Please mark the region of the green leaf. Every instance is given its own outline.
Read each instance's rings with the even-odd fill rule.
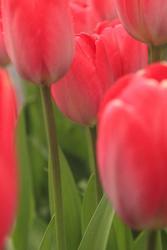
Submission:
[[[61,150],[60,151],[60,164],[61,168],[62,188],[63,200],[64,212],[64,216],[65,228],[66,238],[68,249],[69,250],[73,250],[77,249],[78,246],[81,239],[81,203],[78,190],[77,189],[73,176],[66,160]]]
[[[87,141],[85,137],[85,128],[79,125],[74,123],[68,119],[57,109],[56,105],[54,105],[54,107],[56,119],[57,135],[59,144],[61,148],[65,154],[69,162],[75,178],[81,180],[83,180],[83,178],[87,178],[88,170],[89,169],[84,166],[88,166],[87,147]]]
[[[149,232],[147,231],[145,231],[141,233],[137,238],[134,243],[133,250],[147,250],[148,248]],[[156,236],[155,234],[156,240],[156,245],[155,249],[158,250],[162,250],[162,244],[160,231],[157,231]]]
[[[55,217],[53,216],[50,222],[47,227],[41,242],[40,245],[39,250],[51,250],[55,249],[56,244],[55,239],[56,238],[55,235]]]
[[[91,219],[93,214],[94,214],[97,204],[95,194],[96,191],[95,187],[96,181],[95,176],[96,175],[92,174],[88,182],[87,188],[84,195],[82,206],[82,233],[84,233]]]
[[[34,218],[32,227],[31,228],[30,232],[29,249],[32,250],[37,250],[39,247],[39,242],[41,242],[41,238],[42,239],[47,227],[48,223],[46,223],[43,219],[38,216],[35,218]]]
[[[18,121],[17,134],[17,146],[19,159],[20,173],[20,200],[17,219],[15,229],[13,235],[13,242],[15,249],[20,250],[29,250],[28,246],[30,230],[34,213],[34,209],[33,205],[34,205],[33,199],[32,184],[30,168],[31,168],[29,153],[28,149],[27,136],[26,126],[24,112],[24,108],[23,110]]]
[[[106,249],[109,235],[114,215],[114,211],[111,208],[111,206],[105,196],[104,196],[101,201],[96,210],[89,224],[85,233],[78,249],[79,250],[98,250],[96,249],[104,250]]]
[[[131,231],[129,227],[123,223],[123,221],[116,215],[115,215],[113,220],[113,224],[111,229],[109,242],[108,247],[107,249],[122,250],[122,249],[127,250],[132,250],[133,246],[133,239]],[[113,247],[114,246],[116,247]]]
[[[66,245],[68,246],[68,250],[76,250],[78,246],[81,239],[81,203],[78,190],[73,177],[71,171],[65,158],[62,151],[60,150],[59,149],[60,165],[61,170],[62,192],[63,202],[65,231],[66,241]],[[48,231],[52,235],[56,234],[55,233],[55,227],[53,223],[53,221],[48,227],[47,233]],[[52,241],[50,241],[50,247],[52,247],[51,249],[55,247],[55,243],[52,239]],[[50,249],[51,248],[46,248],[46,249]],[[45,245],[47,246],[46,242]]]
[[[161,235],[162,245],[162,249],[165,250],[167,249],[167,234],[165,230],[162,230]]]

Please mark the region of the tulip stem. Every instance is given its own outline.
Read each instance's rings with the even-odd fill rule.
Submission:
[[[148,241],[148,245],[147,250],[156,250],[157,238],[157,232],[155,231],[151,231],[149,232]]]
[[[96,153],[96,127],[90,127],[87,129],[88,133],[88,142],[89,158],[89,162],[90,170],[91,174],[95,174],[96,181],[95,181],[96,199],[97,204],[98,204],[102,197],[102,190],[101,185],[97,168]]]
[[[150,44],[149,49],[150,57],[149,61],[150,59],[150,63],[153,63],[161,60],[161,50],[162,50],[161,46],[157,46]]]
[[[60,166],[57,140],[55,121],[53,108],[50,93],[50,89],[49,87],[44,85],[40,87],[41,92],[41,96],[43,108],[44,117],[47,137],[48,142],[49,158],[48,170],[49,180],[49,190],[52,208],[50,208],[51,210],[51,215],[55,214],[56,234],[57,249],[60,250],[65,250],[65,242],[64,225],[63,220],[64,222],[63,213],[63,203],[62,196],[61,177]]]

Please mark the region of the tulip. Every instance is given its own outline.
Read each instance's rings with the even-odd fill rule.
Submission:
[[[104,189],[112,203],[114,208],[127,224],[136,229],[146,229],[144,228],[155,229],[167,226],[167,201],[166,197],[167,189],[167,183],[166,179],[167,173],[167,134],[166,130],[167,120],[167,83],[167,64],[155,64],[135,74],[131,74],[120,79],[109,91],[103,100],[99,115],[98,141],[97,146],[97,152],[99,167],[99,171]]]
[[[98,107],[102,97],[103,93],[103,87],[97,75],[96,69],[94,61],[95,57],[95,43],[94,38],[85,34],[80,35],[76,36],[76,51],[74,60],[70,70],[64,78],[60,80],[57,84],[53,84],[51,88],[52,94],[55,101],[57,105],[63,113],[72,120],[82,124],[93,124],[95,121],[95,116],[98,110]]]
[[[121,24],[116,21],[113,23],[107,23],[105,22],[98,26],[97,33],[91,35],[81,34],[76,36],[76,50],[73,63],[67,75],[56,84],[52,85],[51,89],[54,100],[61,111],[68,117],[75,122],[85,125],[93,125],[96,121],[96,117],[102,97],[106,91],[118,78],[127,73],[134,72],[147,64],[147,50],[146,46],[130,37]],[[131,56],[129,56],[129,48],[131,48]]]
[[[6,51],[6,46],[5,48],[3,33],[2,20],[1,7],[0,10],[0,65],[4,66],[9,63],[9,58]],[[0,3],[1,5],[1,1]]]
[[[82,32],[92,33],[94,30],[98,22],[101,21],[101,18],[96,11],[91,1],[87,0],[88,1],[82,0],[71,0],[70,5],[72,15],[73,19],[75,33],[78,34]]]
[[[117,13],[121,20],[124,25],[130,34],[139,40],[150,44],[150,43],[157,46],[158,45],[166,44],[167,42],[167,14],[166,16],[167,8],[167,1],[163,1],[163,7],[162,5],[162,1],[157,0],[151,1],[144,0],[144,1],[140,2],[140,4],[138,0],[124,0],[126,1],[119,0],[115,0],[116,10],[117,8]]]
[[[99,77],[105,85],[105,91],[119,78],[126,74],[137,71],[137,70],[146,66],[148,59],[148,51],[146,46],[142,43],[137,41],[130,36],[119,22],[117,19],[111,22],[103,22],[99,24],[96,30],[97,35],[96,48],[96,66]],[[129,53],[129,47],[130,49],[130,56]]]
[[[25,78],[37,84],[49,84],[54,81],[57,81],[67,70],[72,60],[73,48],[73,34],[71,24],[71,20],[68,7],[67,0],[49,0],[51,1],[43,0],[2,0],[2,16],[5,42],[7,51],[11,60],[16,67],[19,73]]]
[[[8,76],[6,72],[2,69],[0,69],[0,105],[1,109],[0,114],[0,139],[1,137],[0,144],[0,249],[2,249],[4,245],[4,242],[11,229],[14,217],[16,206],[16,185],[17,187],[16,163],[14,147],[14,134],[16,119],[16,106],[15,95]]]
[[[109,20],[114,20],[112,19],[116,18],[116,13],[114,0],[92,0],[93,4],[94,4],[95,8],[101,17],[103,21],[104,20],[106,19]]]

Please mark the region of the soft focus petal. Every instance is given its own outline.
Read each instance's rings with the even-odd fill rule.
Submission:
[[[92,33],[94,30],[98,22],[101,21],[101,17],[99,16],[92,3],[92,1],[88,0],[71,0],[70,2],[70,6],[73,19],[75,33],[78,34],[82,32]]]
[[[0,103],[1,108],[0,115],[0,138],[1,136],[0,145],[0,250],[4,242],[5,239],[10,232],[16,207],[16,199],[17,181],[16,160],[14,144],[15,133],[16,117],[16,103],[14,91],[11,85],[10,80],[7,74],[4,70],[0,69],[0,96],[1,94]]]
[[[167,122],[167,112],[166,108],[167,104],[167,90],[166,85],[167,65],[155,64],[138,73],[123,78],[117,82],[115,88],[111,89],[105,98],[102,104],[99,117],[98,141],[97,148],[99,169],[103,186],[117,212],[128,224],[134,228],[140,229],[147,228],[160,228],[167,226],[167,202],[166,198],[167,186],[166,178],[167,172],[166,166],[167,162],[167,134],[166,130]],[[162,77],[159,76],[162,71]]]
[[[101,98],[103,93],[102,91],[101,84],[97,76],[96,69],[94,63],[95,49],[94,40],[88,36],[84,35],[78,36],[76,40],[76,54],[72,66],[70,70],[65,77],[56,84],[52,84],[52,94],[56,103],[62,112],[66,114],[69,118],[79,123],[84,124],[88,124],[90,125],[95,122],[96,116]]]
[[[12,61],[21,75],[25,78],[39,84],[48,84],[59,79],[67,70],[72,60],[73,48],[73,35],[67,0],[56,0],[58,1],[50,0],[51,1],[43,0],[2,0],[2,11],[4,35],[7,51]]]
[[[167,43],[167,14],[166,16],[167,8],[167,1],[161,0],[157,0],[151,1],[145,0],[141,1],[135,0],[115,0],[116,10],[117,8],[117,13],[121,20],[124,25],[130,34],[140,40],[147,43],[151,43],[155,45],[159,45]]]
[[[93,3],[98,12],[102,19],[103,20],[107,19],[110,20],[114,19],[116,17],[116,13],[114,0],[92,0]]]

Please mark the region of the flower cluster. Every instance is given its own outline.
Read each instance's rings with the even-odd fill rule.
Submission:
[[[64,250],[63,233],[63,224],[60,220],[63,216],[60,168],[58,159],[59,155],[54,128],[54,118],[50,96],[63,114],[73,121],[89,128],[97,125],[97,152],[98,170],[102,186],[117,213],[127,224],[136,229],[155,229],[167,226],[167,200],[166,196],[167,188],[167,121],[167,63],[161,61],[162,57],[166,59],[163,53],[167,43],[167,0],[142,1],[134,0],[13,0],[0,0],[0,65],[5,66],[11,62],[22,78],[36,84],[41,90],[45,115],[51,166],[50,172],[54,174],[51,186],[56,201],[54,204],[57,235],[57,250]],[[5,69],[0,69],[0,101],[1,105],[0,116],[0,158],[1,162],[0,169],[0,249],[4,246],[5,240],[11,229],[13,220],[17,205],[18,176],[16,166],[15,132],[17,107],[13,87]]]

